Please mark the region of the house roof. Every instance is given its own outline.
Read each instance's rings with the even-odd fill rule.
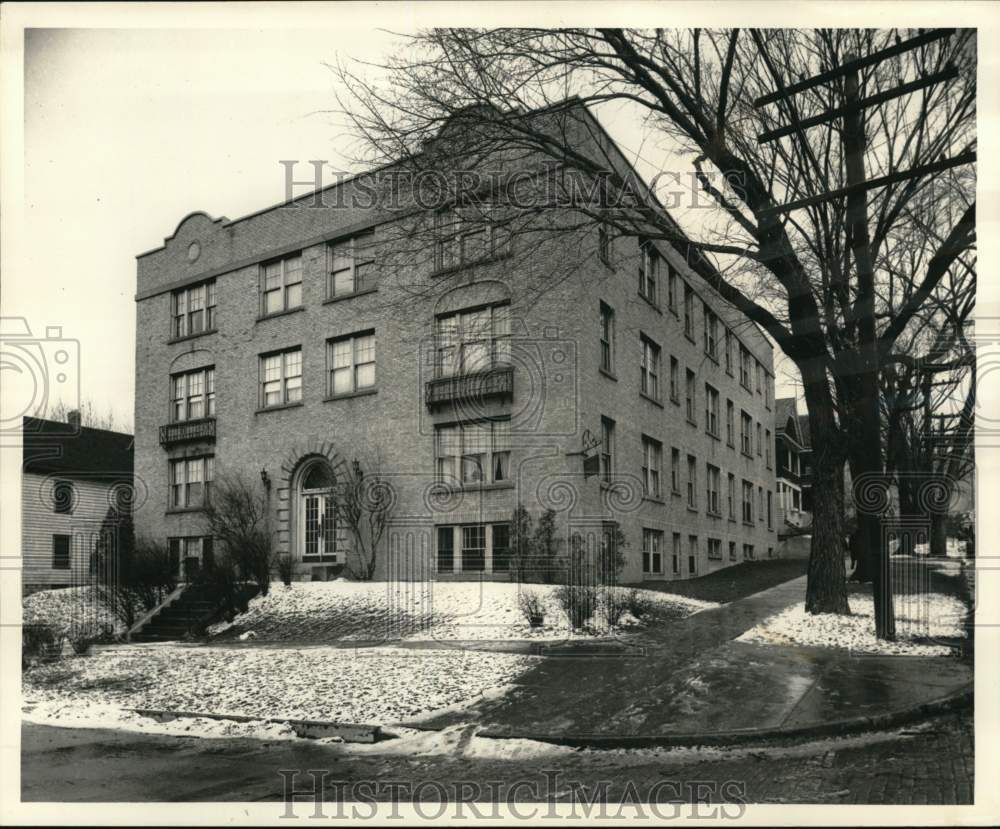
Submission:
[[[799,417],[797,413],[797,400],[793,397],[775,399],[775,425],[776,437],[786,436],[800,445],[805,445],[801,431]]]
[[[811,439],[808,415],[798,415],[798,426],[802,439],[802,444],[806,449],[811,449]]]
[[[40,474],[56,474],[74,479],[118,481],[131,479],[133,475],[133,435],[83,426],[76,428],[67,423],[30,417],[23,417],[23,471]]]

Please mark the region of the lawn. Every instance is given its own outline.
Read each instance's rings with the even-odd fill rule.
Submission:
[[[679,597],[720,604],[727,603],[753,594],[806,574],[808,563],[806,558],[768,559],[757,561],[748,561],[722,569],[707,575],[688,580],[656,582],[644,581],[641,586],[650,591],[664,591]]]

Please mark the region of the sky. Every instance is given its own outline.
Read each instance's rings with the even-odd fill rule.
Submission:
[[[80,395],[100,413],[111,413],[117,423],[131,426],[134,401],[135,255],[161,245],[185,215],[195,210],[233,219],[284,199],[284,159],[302,160],[323,159],[344,170],[354,141],[333,113],[335,80],[327,64],[341,60],[379,61],[400,42],[396,35],[374,29],[340,25],[331,29],[29,29],[25,35],[23,253],[15,279],[4,280],[4,315],[24,317],[36,337],[52,326],[61,326],[63,338],[78,342]],[[605,109],[596,113],[625,151],[648,170],[668,162],[663,150],[644,138],[637,118],[622,110]],[[795,393],[784,371],[778,370],[778,396]]]

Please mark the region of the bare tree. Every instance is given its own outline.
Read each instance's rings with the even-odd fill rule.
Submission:
[[[232,566],[244,579],[256,582],[263,596],[268,594],[274,558],[272,540],[268,527],[267,499],[260,487],[250,481],[239,471],[225,471],[217,476],[211,487],[204,514],[209,534],[220,544],[222,557],[218,564],[223,567]]]
[[[421,32],[380,67],[385,82],[372,83],[353,67],[337,66],[343,89],[340,103],[366,150],[364,161],[415,171],[447,167],[455,180],[500,152],[507,168],[542,158],[556,166],[563,192],[581,187],[600,198],[568,199],[556,210],[496,204],[481,187],[475,204],[528,251],[539,234],[581,233],[598,225],[615,236],[656,240],[676,247],[706,284],[765,331],[799,369],[808,408],[814,455],[814,522],[806,602],[809,612],[848,612],[842,540],[842,468],[849,459],[854,479],[885,472],[881,452],[871,452],[867,436],[879,425],[878,365],[888,359],[955,260],[972,248],[975,238],[975,203],[971,175],[908,177],[871,191],[867,197],[868,247],[857,248],[844,196],[816,202],[786,213],[775,208],[846,186],[846,155],[836,119],[761,145],[760,134],[840,107],[844,100],[838,84],[819,85],[775,108],[753,106],[756,99],[801,78],[887,46],[907,32],[863,30],[446,30]],[[976,33],[963,31],[861,70],[862,94],[882,101],[864,110],[865,168],[872,179],[975,149]],[[658,202],[655,188],[629,177],[624,157],[600,129],[591,129],[578,110],[612,106],[644,121],[649,138],[670,143],[689,165],[708,204],[685,234]],[[412,218],[397,214],[411,259],[435,237],[425,210]],[[953,63],[960,77],[907,96],[880,96],[900,83],[940,71]],[[902,273],[886,267],[887,253],[901,238],[923,250],[918,270]],[[912,205],[931,197],[941,208],[932,228],[924,228]],[[870,559],[881,559],[878,535],[868,519],[867,551]],[[548,291],[572,274],[546,273],[534,288]],[[879,607],[877,632],[892,637],[891,615]]]
[[[354,579],[370,580],[374,577],[379,547],[394,506],[395,498],[392,488],[380,473],[380,460],[376,458],[369,471],[365,471],[360,461],[356,458],[348,465],[346,474],[341,475],[335,486],[335,509],[337,518],[351,533],[352,549],[348,559],[348,571]]]
[[[81,425],[97,429],[130,433],[132,429],[131,424],[117,419],[111,409],[100,411],[91,400],[85,400],[79,406],[71,407],[60,400],[46,412],[49,419],[68,423],[70,412],[75,411],[80,414]]]

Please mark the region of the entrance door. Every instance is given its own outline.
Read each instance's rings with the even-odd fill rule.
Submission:
[[[305,474],[299,496],[298,537],[299,554],[304,561],[338,562],[339,536],[333,489],[333,479],[324,463],[315,463]]]

